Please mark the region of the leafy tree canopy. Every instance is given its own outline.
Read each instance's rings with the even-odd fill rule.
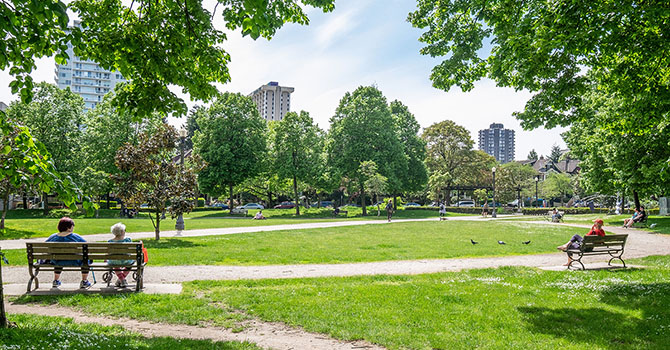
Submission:
[[[308,24],[308,19],[301,5],[315,6],[326,12],[334,9],[334,0],[280,0],[272,1],[218,0],[211,10],[204,8],[202,0],[135,0],[129,3],[118,0],[75,0],[67,3],[60,0],[8,0],[0,2],[0,37],[5,38],[0,44],[0,69],[9,69],[15,79],[10,85],[14,94],[20,91],[23,101],[30,101],[33,83],[29,74],[35,69],[35,58],[55,55],[57,62],[63,63],[69,58],[66,51],[70,42],[77,56],[97,62],[105,69],[117,70],[130,81],[117,87],[117,104],[140,118],[157,111],[164,115],[173,112],[183,115],[186,111],[186,104],[168,89],[169,84],[179,86],[194,99],[207,100],[218,94],[213,83],[227,83],[230,79],[227,65],[231,59],[221,46],[227,36],[213,26],[212,21],[218,10],[229,30],[238,30],[254,39],[260,37],[271,38],[285,22]],[[81,26],[70,29],[68,10],[73,12],[81,21]]]
[[[500,85],[532,91],[536,93],[527,103],[524,111],[516,114],[524,128],[567,126],[582,119],[583,94],[592,88],[601,91],[625,105],[627,113],[614,118],[602,118],[599,125],[618,128],[623,132],[642,134],[653,133],[657,124],[668,124],[670,105],[670,55],[667,50],[670,34],[670,13],[666,0],[647,1],[635,0],[612,1],[478,0],[417,0],[418,9],[409,14],[408,20],[416,27],[426,29],[419,40],[427,45],[420,52],[435,57],[448,57],[433,69],[431,79],[435,87],[446,90],[457,84],[464,91],[472,90],[475,82],[486,77],[493,79]]]
[[[527,160],[538,160],[539,157],[538,156],[537,151],[536,153],[535,149],[532,149],[529,153],[527,157]]]
[[[560,147],[557,145],[553,145],[551,149],[550,154],[548,157],[548,159],[552,161],[553,163],[557,163],[560,161],[562,154]]]
[[[398,136],[403,148],[404,153],[407,158],[407,171],[400,174],[401,184],[399,190],[403,192],[412,191],[417,191],[423,189],[428,179],[427,169],[424,162],[426,155],[426,146],[425,142],[419,135],[420,126],[415,117],[403,103],[397,100],[390,102],[390,108],[393,115]]]

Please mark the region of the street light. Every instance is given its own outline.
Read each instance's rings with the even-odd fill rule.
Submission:
[[[179,131],[179,136],[181,140],[180,145],[180,163],[182,167],[183,172],[184,156],[184,149],[185,139],[187,135],[187,130],[182,126]],[[183,218],[183,214],[180,212],[176,221],[175,228],[177,232],[174,236],[181,236],[181,232],[185,229],[184,219]]]
[[[536,175],[535,178],[536,195],[535,198],[535,207],[538,207],[538,189],[539,175]]]
[[[496,167],[493,167],[492,169],[493,181],[493,190],[492,188],[493,196],[493,206],[492,217],[495,218],[497,217],[496,211],[497,213],[495,194],[495,181]]]

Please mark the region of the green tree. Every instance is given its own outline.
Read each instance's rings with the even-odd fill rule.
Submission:
[[[496,195],[501,201],[508,202],[518,198],[520,195],[525,197],[534,194],[534,178],[537,174],[535,170],[530,166],[521,164],[516,162],[511,162],[500,165],[498,169],[496,185]]]
[[[473,177],[478,173],[473,170],[473,158],[479,156],[472,150],[474,143],[468,130],[450,120],[447,120],[434,124],[425,129],[421,137],[426,142],[427,148],[427,156],[425,162],[430,174],[429,185],[435,193],[444,193],[446,205],[450,204],[450,195],[442,190],[458,185],[473,184],[467,180],[468,176]]]
[[[552,162],[556,164],[557,163],[560,161],[562,154],[562,153],[560,149],[561,148],[556,145],[553,145],[551,149],[550,154],[548,157],[548,159]]]
[[[40,83],[35,87],[34,98],[28,103],[18,101],[12,102],[6,112],[8,116],[21,122],[31,130],[32,135],[44,144],[55,166],[63,175],[68,176],[78,182],[85,164],[81,146],[83,119],[83,99],[69,90],[63,90],[51,84],[45,83]],[[48,194],[43,193],[45,213],[48,212],[47,198]]]
[[[404,153],[407,159],[407,171],[401,172],[398,177],[400,181],[400,187],[393,189],[402,192],[414,192],[424,189],[428,179],[428,173],[424,161],[426,157],[426,143],[419,135],[420,126],[414,116],[404,104],[396,99],[389,104],[395,121],[395,126],[398,133],[398,137],[402,145]],[[394,205],[396,205],[395,200],[397,192],[394,195]]]
[[[319,136],[323,133],[314,122],[307,112],[301,110],[300,114],[293,112],[287,113],[281,121],[279,121],[274,131],[273,149],[276,156],[275,161],[274,168],[280,177],[288,178],[292,180],[293,192],[295,203],[296,215],[300,215],[300,202],[298,194],[298,182],[309,183],[318,176],[318,162],[322,148],[320,145],[322,138]]]
[[[155,229],[155,239],[160,240],[160,224],[162,214],[168,209],[173,216],[190,211],[193,207],[193,198],[197,195],[196,186],[196,169],[186,167],[173,161],[175,154],[177,135],[176,131],[172,126],[165,124],[153,130],[148,130],[139,135],[137,144],[127,143],[118,150],[115,158],[117,167],[122,172],[114,177],[119,189],[119,195],[124,201],[137,208],[142,203],[147,203],[153,212],[156,220],[149,214]]]
[[[417,10],[409,14],[408,20],[416,27],[426,29],[419,40],[427,45],[420,50],[422,54],[447,58],[433,69],[431,79],[435,87],[446,90],[457,84],[464,91],[472,90],[475,81],[486,77],[495,80],[498,85],[528,90],[535,93],[526,104],[524,111],[516,114],[524,128],[567,126],[582,119],[583,97],[592,88],[619,100],[626,112],[615,119],[601,119],[599,124],[619,128],[622,133],[651,133],[657,125],[668,122],[670,106],[670,57],[667,53],[667,44],[670,33],[670,12],[665,1],[561,1],[549,2],[542,0],[518,1],[496,0],[481,1],[461,0],[417,0]],[[491,49],[481,50],[485,43],[490,43]]]
[[[91,168],[92,167],[86,167],[83,171],[83,175],[80,182],[80,186],[83,192],[89,194],[93,200],[96,200],[99,207],[101,195],[107,192],[111,186],[112,180],[109,173]],[[98,208],[95,209],[95,217],[97,218],[99,214]],[[109,209],[109,198],[107,204],[107,209]]]
[[[249,98],[242,95],[227,92],[221,95],[208,110],[196,119],[201,130],[195,132],[194,139],[194,150],[204,161],[206,165],[198,174],[198,182],[202,191],[212,196],[218,197],[222,195],[228,190],[231,210],[233,201],[233,188],[263,171],[263,158],[266,154],[266,140],[267,126],[265,121],[261,118],[253,101]]]
[[[327,147],[330,165],[341,177],[345,177],[354,182],[359,191],[363,215],[367,215],[365,200],[365,177],[361,170],[361,164],[366,161],[373,161],[377,164],[379,173],[387,178],[389,186],[393,188],[399,188],[401,173],[407,170],[407,158],[404,153],[402,144],[398,138],[398,134],[394,127],[394,118],[384,96],[375,86],[358,87],[353,93],[347,92],[344,96],[330,121],[330,132]]]
[[[57,62],[62,63],[69,58],[66,51],[69,42],[77,56],[97,62],[105,69],[117,70],[130,81],[117,88],[116,103],[137,117],[150,116],[153,112],[185,114],[187,105],[168,88],[169,84],[178,86],[193,99],[209,100],[218,94],[214,83],[227,83],[230,79],[228,68],[230,57],[222,48],[226,35],[212,24],[218,8],[228,30],[241,30],[242,34],[256,39],[261,36],[270,39],[285,22],[304,24],[309,22],[302,5],[308,5],[320,8],[325,12],[334,9],[334,0],[220,1],[210,10],[204,8],[201,0],[156,0],[136,0],[129,3],[118,0],[101,1],[77,0],[66,3],[60,0],[31,1],[27,0],[10,0],[0,3],[0,12],[4,18],[0,27],[0,37],[4,38],[0,46],[0,70],[9,68],[16,81],[10,83],[13,93],[21,92],[22,99],[27,102],[31,98],[32,80],[29,75],[35,67],[35,58],[55,55]],[[69,11],[81,21],[81,27],[68,29]]]
[[[537,152],[533,148],[529,153],[527,157],[527,160],[532,160],[534,161],[539,159]]]
[[[572,196],[574,192],[572,178],[567,174],[563,173],[559,173],[551,172],[547,177],[545,181],[544,188],[544,193],[551,198],[560,198],[560,202],[563,203],[567,196]]]
[[[387,187],[387,178],[377,172],[377,165],[372,161],[366,161],[361,163],[361,172],[366,179],[364,184],[366,192],[371,193],[374,197],[375,204],[377,208],[377,216],[380,216],[380,202],[378,196],[386,191]]]
[[[60,174],[55,167],[47,149],[42,143],[32,136],[28,128],[20,124],[0,111],[0,194],[4,203],[2,215],[0,222],[0,232],[4,233],[6,213],[9,205],[8,200],[10,194],[15,190],[24,186],[35,186],[44,192],[52,192],[57,194],[60,200],[73,210],[75,210],[77,201],[82,199],[84,208],[89,211],[94,207],[88,199],[82,196],[80,191],[70,178]]]

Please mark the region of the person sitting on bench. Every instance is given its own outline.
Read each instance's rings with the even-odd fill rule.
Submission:
[[[632,227],[633,223],[638,222],[641,220],[642,213],[643,207],[638,208],[640,209],[636,208],[632,216],[631,217],[624,220],[624,224],[623,226],[624,228],[628,228]]]
[[[584,238],[576,233],[568,242],[563,245],[557,247],[557,249],[562,251],[566,251],[570,249],[579,249]],[[605,236],[605,232],[602,228],[604,224],[603,219],[596,219],[592,227],[587,236],[593,235],[597,235],[603,237]],[[572,262],[572,256],[570,252],[568,252],[568,262],[563,266],[569,266]]]
[[[552,222],[560,222],[562,216],[559,212],[556,207],[554,207],[552,213]]]
[[[640,206],[640,208],[638,216],[633,219],[632,222],[629,222],[629,229],[635,223],[643,222],[646,221],[647,217],[646,211],[645,210],[643,206]]]
[[[74,221],[70,218],[64,217],[59,220],[58,227],[59,232],[51,235],[45,242],[86,242],[86,240],[79,235],[73,232],[74,228]],[[81,266],[83,261],[80,260],[50,260],[51,264],[59,266],[54,268],[54,280],[52,284],[52,288],[57,288],[61,285],[60,276],[63,269],[61,266]],[[82,278],[80,284],[80,288],[84,289],[90,287],[91,283],[87,279],[89,269],[83,265],[81,269]]]

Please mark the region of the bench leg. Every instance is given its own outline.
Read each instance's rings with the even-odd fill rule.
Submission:
[[[567,268],[569,270],[570,270],[572,266],[575,262],[579,264],[581,266],[581,270],[585,270],[585,266],[584,265],[581,261],[581,259],[584,257],[581,255],[576,259],[571,259],[571,261]]]
[[[104,282],[106,282],[108,288],[110,286],[112,278],[113,278],[113,270],[110,269],[103,274],[102,278]]]
[[[32,290],[32,286],[33,280],[35,283],[35,289],[38,289],[39,287],[39,282],[37,276],[39,272],[39,268],[35,268],[34,274],[32,268],[32,266],[29,270],[30,278],[27,287],[27,291],[29,294]]]
[[[608,261],[608,265],[611,266],[612,266],[611,262],[616,259],[620,260],[622,263],[624,268],[626,268],[626,266],[625,262],[622,258],[623,252],[621,252],[621,253],[617,255],[610,253],[609,253],[611,257],[612,258]]]

